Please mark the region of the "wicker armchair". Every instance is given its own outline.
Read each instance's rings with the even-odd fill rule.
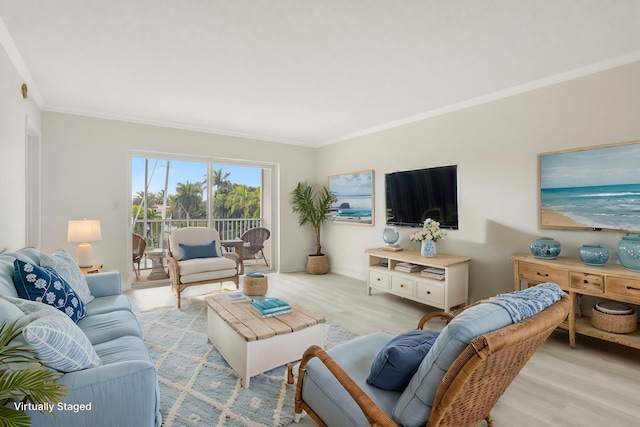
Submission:
[[[140,235],[136,233],[132,233],[132,259],[133,269],[136,275],[136,278],[139,278],[140,268],[140,263],[145,253],[146,247],[146,242],[144,238]],[[137,269],[135,268],[137,263]]]
[[[239,255],[235,253],[223,252],[218,231],[214,229],[205,227],[186,227],[173,231],[169,236],[169,248],[167,260],[173,290],[177,295],[177,308],[181,307],[181,291],[190,286],[214,283],[220,283],[221,288],[223,282],[230,281],[238,287],[241,262]],[[193,258],[184,255],[188,245],[192,251],[202,252],[198,249],[193,249],[199,246],[215,246],[215,254],[207,257],[198,256]]]
[[[449,367],[437,387],[434,400],[426,423],[427,427],[445,426],[452,427],[476,426],[485,419],[489,427],[493,425],[490,412],[503,393],[531,357],[569,313],[571,303],[566,294],[561,300],[535,315],[524,320],[478,336],[469,343]],[[368,386],[362,377],[362,363],[358,369],[353,354],[363,351],[355,349],[344,352],[334,352],[339,346],[327,352],[314,345],[304,353],[300,366],[295,401],[296,420],[304,410],[320,426],[337,424],[335,420],[323,420],[317,412],[323,412],[328,419],[341,410],[354,412],[360,409],[370,424],[377,426],[398,426],[394,419],[395,411],[389,411],[402,397],[387,394],[381,398],[377,389],[371,393],[380,404],[362,390]],[[454,316],[448,313],[430,313],[419,321],[419,330],[430,317],[438,316],[450,321]],[[316,357],[322,364],[315,362],[316,377],[309,380],[309,387],[305,383],[305,375],[310,375],[312,366],[308,366]],[[333,376],[329,386],[316,384],[319,367],[324,377]],[[318,397],[308,394],[321,394],[327,388],[329,396],[320,396],[320,404],[313,409],[307,400],[318,402]],[[329,353],[343,359],[344,369]],[[387,407],[387,411],[381,410],[380,405]],[[340,425],[354,424],[340,421]]]
[[[260,253],[266,264],[268,267],[268,262],[263,252],[264,246],[264,242],[270,238],[270,232],[267,228],[257,227],[246,231],[241,237],[241,238],[245,243],[242,249],[243,259],[247,260],[254,259],[256,254]]]

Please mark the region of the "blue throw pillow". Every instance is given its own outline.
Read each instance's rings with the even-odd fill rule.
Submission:
[[[214,240],[208,243],[191,245],[187,244],[179,243],[179,246],[182,251],[183,256],[181,260],[186,260],[198,258],[207,258],[218,257],[216,249],[216,241]]]
[[[69,284],[59,275],[53,269],[46,267],[43,268],[34,264],[16,259],[14,262],[14,283],[17,292],[20,298],[46,303],[56,308],[64,313],[76,323],[86,315],[86,307],[80,298]]]
[[[34,316],[34,320],[23,328],[22,333],[23,338],[34,350],[43,364],[58,371],[66,373],[100,366],[101,362],[89,340],[80,328],[65,316],[57,317],[42,311],[42,315]]]
[[[400,391],[404,390],[417,370],[418,367],[431,348],[438,336],[439,332],[419,330],[414,330],[399,335],[391,339],[380,351],[373,362],[370,373],[366,380],[370,384],[381,389],[387,390]]]

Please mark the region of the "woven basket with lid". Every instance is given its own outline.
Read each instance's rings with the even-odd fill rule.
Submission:
[[[622,303],[610,301],[598,302],[592,311],[591,320],[592,325],[598,329],[608,332],[617,333],[629,333],[635,331],[638,325],[638,320],[637,315],[632,308]]]

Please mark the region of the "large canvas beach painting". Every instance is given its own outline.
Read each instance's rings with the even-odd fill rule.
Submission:
[[[540,186],[540,227],[545,228],[622,230],[632,232],[640,232],[640,141],[562,152],[544,153],[539,155]]]
[[[331,217],[334,222],[339,222],[363,225],[374,225],[373,178],[373,170],[356,172],[329,176],[329,191],[337,198],[337,202],[332,205]]]

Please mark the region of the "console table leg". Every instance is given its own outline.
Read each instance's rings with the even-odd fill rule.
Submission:
[[[569,296],[571,303],[569,315],[568,314],[569,320],[569,339],[571,348],[575,348],[576,346],[575,340],[576,336],[575,323],[575,315],[576,317],[575,308],[576,294],[573,292],[569,292]]]

